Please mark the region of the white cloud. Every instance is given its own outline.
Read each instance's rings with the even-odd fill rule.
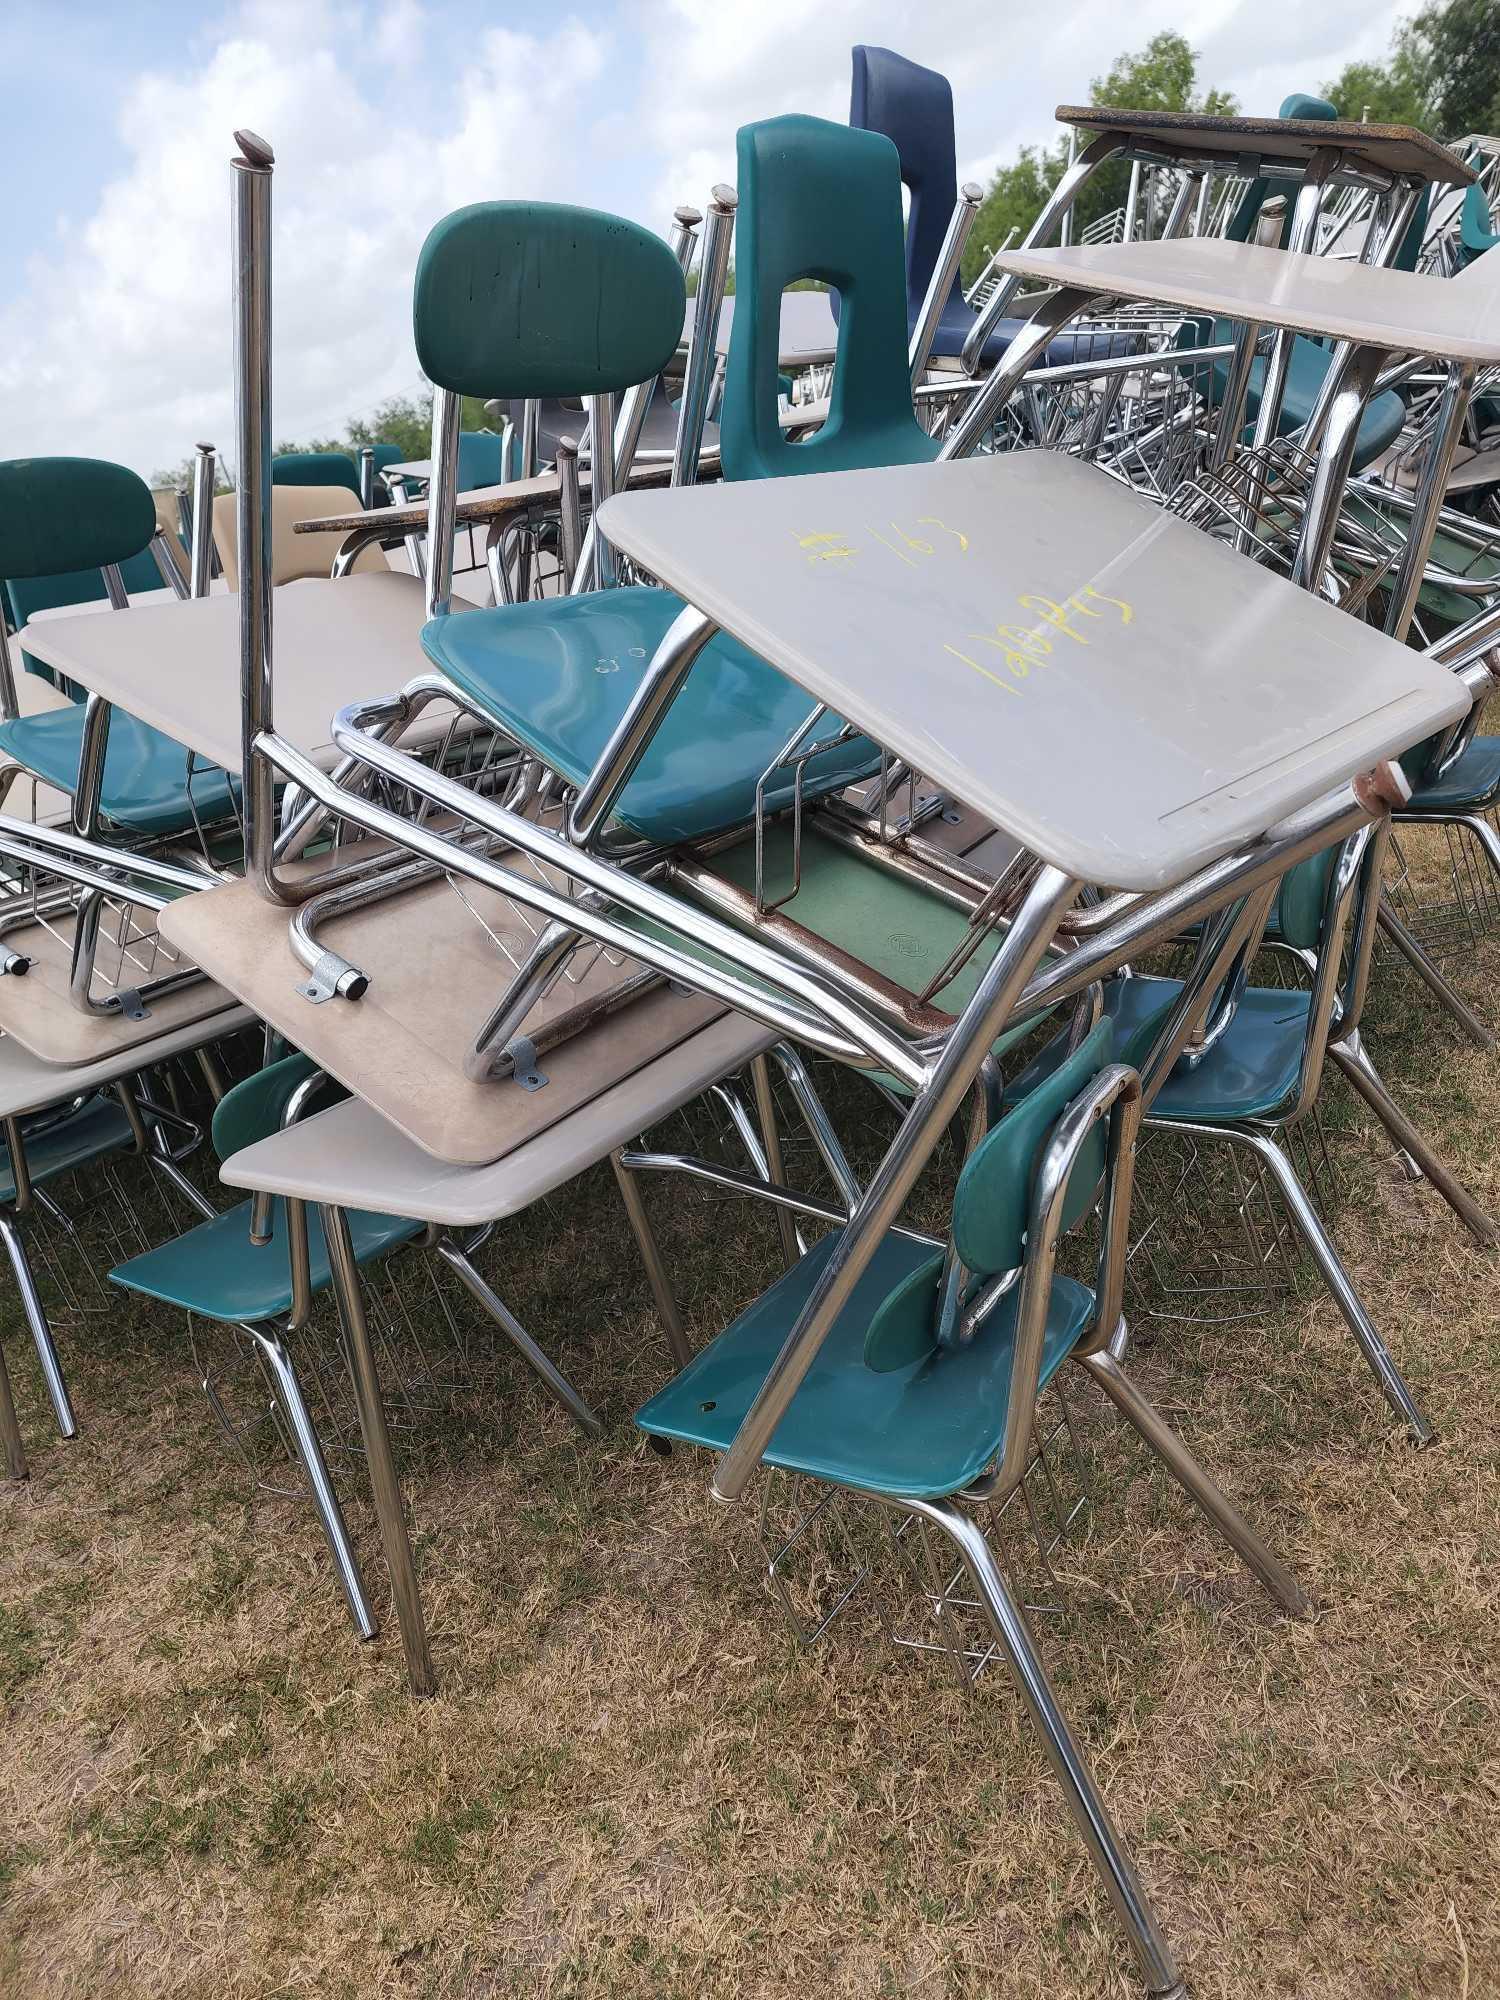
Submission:
[[[150,469],[181,459],[199,436],[230,445],[232,420],[229,235],[231,133],[248,125],[275,146],[273,415],[278,437],[323,433],[419,380],[410,337],[410,283],[416,255],[430,225],[453,206],[498,195],[583,200],[598,192],[590,164],[577,147],[575,92],[600,72],[603,38],[568,17],[540,35],[491,30],[469,45],[444,112],[447,138],[432,144],[422,118],[402,119],[402,91],[382,92],[347,55],[371,24],[354,10],[260,0],[195,70],[140,76],[126,93],[118,127],[125,163],[84,227],[65,236],[54,254],[31,262],[24,291],[0,320],[0,418],[6,455],[83,449]],[[411,5],[385,9],[367,46],[424,29]]]
[[[178,63],[125,81],[117,124],[118,169],[85,219],[48,215],[45,161],[29,183],[40,211],[29,238],[48,247],[21,269],[0,320],[0,453],[95,451],[148,469],[180,460],[198,436],[231,443],[228,161],[235,127],[251,126],[275,145],[274,420],[278,437],[324,434],[418,380],[409,327],[411,273],[424,233],[445,211],[470,200],[499,197],[566,199],[623,211],[661,229],[678,201],[702,204],[714,180],[734,180],[734,135],[740,123],[790,110],[846,118],[852,42],[884,43],[947,73],[954,84],[960,177],[982,179],[1022,142],[1051,139],[1053,106],[1080,97],[1117,52],[1173,27],[1203,53],[1199,75],[1259,111],[1386,47],[1402,0],[1167,0],[1020,0],[989,14],[957,0],[931,0],[919,11],[885,0],[617,0],[613,16],[527,13],[530,28],[481,28],[460,0],[240,0]],[[59,103],[57,146],[68,145],[66,106]]]

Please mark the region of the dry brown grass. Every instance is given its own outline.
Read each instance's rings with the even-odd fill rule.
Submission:
[[[34,1467],[30,1486],[1,1493],[7,1555],[0,1587],[0,1685],[7,1705],[0,1840],[0,1991],[32,2000],[245,2000],[305,1994],[476,2000],[481,1996],[1102,1996],[1138,1991],[1122,1942],[1008,1684],[993,1675],[966,1701],[929,1669],[842,1640],[801,1653],[772,1614],[743,1521],[711,1506],[703,1461],[647,1454],[628,1414],[662,1375],[662,1348],[608,1179],[594,1175],[503,1236],[509,1298],[613,1423],[601,1445],[584,1447],[521,1370],[508,1368],[481,1409],[406,1436],[403,1465],[442,1689],[428,1704],[406,1697],[394,1633],[363,1650],[351,1638],[311,1516],[297,1503],[253,1497],[202,1408],[181,1322],[129,1306],[68,1348],[83,1437],[56,1443],[7,1299],[5,1328]],[[1164,1477],[1102,1416],[1087,1423],[1099,1493],[1090,1528],[1067,1555],[1068,1612],[1042,1629],[1044,1655],[1201,2000],[1279,1994],[1326,2000],[1485,1995],[1500,1990],[1500,1434],[1495,1269],[1347,1106],[1339,1242],[1443,1438],[1423,1455],[1404,1446],[1328,1302],[1311,1292],[1238,1328],[1143,1327],[1141,1376],[1324,1607],[1310,1628],[1276,1620]],[[1371,1043],[1403,1100],[1500,1213],[1500,1064],[1466,1050],[1387,961],[1377,976]],[[768,1224],[655,1186],[650,1192],[699,1337],[719,1326],[776,1268]],[[1493,1015],[1499,941],[1462,969],[1463,988]],[[350,1519],[381,1600],[379,1545],[356,1481]]]

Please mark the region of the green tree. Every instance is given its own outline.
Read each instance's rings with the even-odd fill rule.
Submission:
[[[1142,50],[1120,54],[1104,75],[1092,79],[1089,102],[1137,110],[1192,111],[1214,116],[1231,116],[1238,108],[1232,95],[1216,90],[1198,91],[1197,56],[1184,36],[1165,31],[1153,37]],[[990,253],[1014,227],[1018,238],[1025,235],[1067,167],[1068,141],[1060,140],[1050,148],[1024,147],[1016,161],[997,172],[978,215],[963,264],[966,283],[976,277]],[[1073,229],[1075,241],[1096,219],[1122,206],[1128,193],[1129,167],[1116,162],[1091,178],[1074,208]]]
[[[1451,142],[1472,133],[1493,133],[1500,128],[1500,9],[1495,0],[1445,0],[1398,24],[1387,62],[1351,64],[1335,80],[1322,86],[1322,93],[1346,117],[1417,126]]]

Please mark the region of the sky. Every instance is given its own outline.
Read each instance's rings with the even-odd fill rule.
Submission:
[[[6,0],[7,168],[0,246],[0,457],[66,452],[115,458],[145,473],[182,462],[196,440],[232,441],[229,198],[233,130],[249,126],[274,146],[273,421],[277,440],[335,434],[388,396],[422,389],[410,335],[410,277],[426,231],[448,210],[478,199],[557,199],[621,212],[665,233],[674,207],[734,178],[734,134],[741,123],[787,111],[847,119],[851,45],[878,43],[948,74],[954,87],[960,178],[983,181],[1022,144],[1052,140],[1054,106],[1087,98],[1090,78],[1164,28],[1184,33],[1200,54],[1199,83],[1233,90],[1247,111],[1271,112],[1292,89],[1314,89],[1355,59],[1383,55],[1406,4],[1358,0],[1012,0],[1002,7],[872,0],[616,0],[616,5],[517,9],[428,0],[247,0],[222,8],[163,0]]]

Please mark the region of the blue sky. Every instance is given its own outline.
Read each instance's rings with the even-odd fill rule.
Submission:
[[[7,196],[0,225],[0,455],[90,451],[149,471],[181,460],[198,437],[227,441],[230,431],[228,164],[236,125],[259,130],[277,149],[274,410],[278,437],[333,431],[386,396],[420,386],[408,328],[410,272],[427,227],[450,208],[480,198],[549,198],[613,208],[661,229],[678,201],[702,203],[714,180],[733,180],[734,132],[743,121],[790,110],[846,117],[851,43],[879,42],[948,73],[954,82],[961,175],[981,179],[1022,142],[1050,139],[1054,104],[1085,96],[1091,76],[1165,26],[1180,29],[1202,53],[1201,78],[1235,91],[1248,110],[1272,110],[1289,89],[1312,88],[1355,56],[1382,54],[1402,7],[1383,0],[1088,0],[1012,0],[1004,9],[892,0],[647,0],[530,10],[432,0],[247,0],[208,8],[153,0],[111,6],[7,0],[7,97]]]

